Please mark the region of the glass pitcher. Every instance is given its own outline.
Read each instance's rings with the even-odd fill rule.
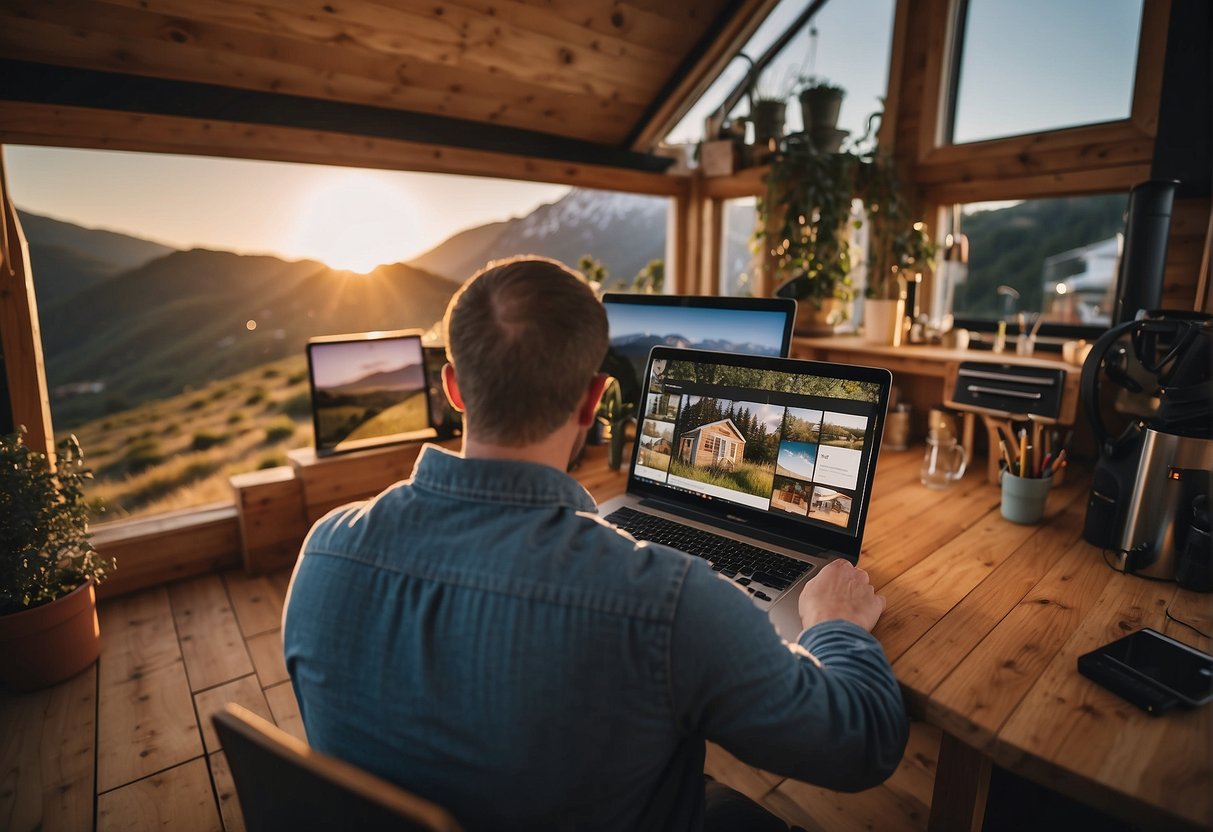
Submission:
[[[947,436],[928,436],[927,447],[920,473],[921,482],[929,488],[938,489],[946,488],[964,475],[967,465],[967,453],[963,446],[957,442],[955,438]]]

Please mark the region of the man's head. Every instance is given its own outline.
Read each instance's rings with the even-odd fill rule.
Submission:
[[[482,441],[505,446],[523,446],[545,438],[566,422],[586,397],[587,388],[601,364],[608,346],[607,321],[604,309],[588,285],[564,265],[546,258],[526,257],[491,263],[470,279],[451,299],[445,318],[448,360],[454,366],[469,432]]]

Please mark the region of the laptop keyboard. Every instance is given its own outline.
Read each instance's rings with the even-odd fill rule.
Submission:
[[[626,507],[617,510],[605,518],[639,539],[664,544],[710,561],[713,570],[735,581],[761,600],[772,600],[760,587],[751,586],[757,583],[781,592],[813,568],[812,564],[775,553],[765,549]]]

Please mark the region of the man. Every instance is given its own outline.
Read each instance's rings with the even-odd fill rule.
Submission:
[[[637,542],[600,519],[590,495],[565,472],[590,428],[606,379],[596,372],[608,346],[603,307],[584,283],[557,262],[532,258],[490,265],[459,290],[447,310],[446,392],[465,417],[463,456],[426,446],[411,478],[366,503],[337,509],[314,526],[293,576],[284,623],[286,659],[311,745],[373,771],[447,808],[469,829],[712,829],[738,807],[737,795],[709,782],[705,804],[704,739],[714,740],[752,765],[845,791],[877,785],[893,771],[904,749],[908,726],[898,688],[880,646],[868,633],[884,607],[862,571],[841,560],[822,569],[799,600],[805,629],[797,645],[785,645],[749,597],[715,575],[705,562],[667,547]]]

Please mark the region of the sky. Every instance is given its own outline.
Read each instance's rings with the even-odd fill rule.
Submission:
[[[749,342],[765,346],[774,354],[778,354],[782,346],[786,317],[783,313],[718,309],[703,309],[684,306],[619,304],[607,303],[607,311],[611,332],[616,337],[636,335],[682,336],[696,343],[722,338],[738,344]]]
[[[459,176],[160,154],[6,146],[3,155],[12,199],[18,208],[88,227],[122,232],[183,249],[202,247],[248,254],[268,253],[292,259],[318,259],[334,267],[366,272],[380,264],[407,261],[463,229],[527,214],[540,205],[558,200],[570,190],[568,186]]]
[[[379,264],[407,261],[464,229],[525,214],[568,193],[568,186],[445,175],[125,152],[7,146],[3,153],[12,199],[22,209],[89,227],[118,231],[184,249],[196,247],[320,260],[332,266],[366,273]],[[967,43],[963,51],[957,105],[956,137],[967,141],[1126,117],[1130,101],[1142,0],[969,0]],[[791,95],[799,76],[813,74],[842,85],[847,90],[839,124],[858,138],[870,114],[880,109],[887,78],[895,0],[830,0],[814,18],[815,37],[807,27],[794,38],[756,83],[760,92]],[[671,142],[699,140],[705,119],[746,72],[746,63],[736,59],[668,137]],[[756,58],[803,9],[805,0],[782,0],[743,51]],[[788,130],[800,129],[799,104],[789,105]],[[745,115],[748,105],[743,101],[735,112]]]

